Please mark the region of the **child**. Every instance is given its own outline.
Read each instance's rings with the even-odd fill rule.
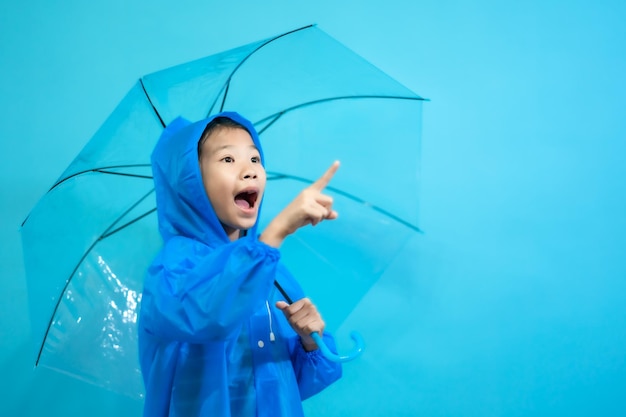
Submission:
[[[251,123],[236,113],[223,113],[195,124],[179,118],[166,128],[152,155],[159,224],[164,246],[149,269],[145,280],[139,326],[140,361],[146,392],[144,411],[145,417],[246,416],[303,416],[301,401],[321,391],[342,376],[340,365],[326,360],[309,334],[319,332],[331,350],[335,350],[333,338],[324,331],[324,323],[318,311],[280,261],[279,247],[286,237],[301,227],[338,216],[332,209],[332,199],[321,192],[339,167],[337,162],[315,183],[297,196],[267,227],[261,235],[257,235],[258,217],[266,181],[262,152],[257,133]],[[295,303],[289,305],[274,284],[276,280]]]

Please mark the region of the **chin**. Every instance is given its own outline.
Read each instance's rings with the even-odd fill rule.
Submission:
[[[253,220],[242,222],[237,226],[238,229],[243,230],[248,230],[252,228],[256,223],[256,218]]]
[[[240,227],[240,230],[246,231],[249,230],[254,227],[255,223],[253,223],[249,225],[242,225],[242,227]]]

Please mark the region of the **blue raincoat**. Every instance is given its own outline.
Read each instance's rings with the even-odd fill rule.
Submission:
[[[145,417],[246,416],[303,416],[301,401],[319,392],[341,376],[341,365],[327,360],[318,350],[306,352],[282,313],[273,305],[283,298],[273,285],[276,279],[293,300],[303,298],[303,291],[280,261],[280,252],[258,240],[256,225],[238,240],[231,242],[218,219],[205,192],[198,162],[197,143],[210,118],[194,124],[179,117],[166,128],[152,155],[152,162],[158,210],[159,229],[165,245],[150,267],[145,280],[139,324],[139,341],[140,361],[146,391],[144,413]],[[235,113],[221,113],[247,127],[264,160],[258,136],[250,122]],[[336,344],[327,331],[323,336],[332,351]]]

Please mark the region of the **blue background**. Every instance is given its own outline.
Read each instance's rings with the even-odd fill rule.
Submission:
[[[365,415],[555,416],[626,415],[626,118],[626,3],[615,1],[389,1],[379,2],[320,0],[312,3],[289,0],[216,2],[194,0],[164,1],[36,1],[2,3],[0,17],[0,158],[1,295],[0,320],[0,415],[137,415],[141,404],[44,370],[33,373],[29,334],[29,321],[18,225],[141,75],[313,23],[431,102],[424,104],[420,225],[425,232],[417,248],[416,275],[402,278],[394,295],[387,292],[363,301],[398,339],[390,340],[389,352],[374,352],[382,370],[397,367],[403,386],[381,386],[371,374],[349,387],[340,385],[327,395],[327,407]],[[359,363],[346,365],[348,379],[359,375]],[[384,403],[374,394],[388,391]]]

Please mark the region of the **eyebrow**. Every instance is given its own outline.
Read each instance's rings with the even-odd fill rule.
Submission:
[[[213,153],[216,153],[222,150],[232,148],[234,147],[234,145],[230,145],[226,144],[228,145],[223,145],[213,150]],[[256,145],[252,144],[248,147],[258,152],[260,152]]]

